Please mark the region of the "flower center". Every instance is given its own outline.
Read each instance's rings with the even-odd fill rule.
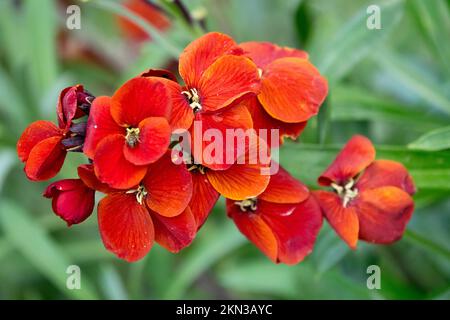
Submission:
[[[133,148],[140,142],[139,138],[140,130],[139,128],[127,128],[126,131],[127,133],[125,139],[126,139],[126,143],[132,148]]]
[[[182,91],[182,94],[185,95],[191,108],[194,112],[195,113],[202,110],[202,107],[200,103],[200,97],[199,97],[197,89],[193,88],[194,89],[190,89],[187,91]]]
[[[129,190],[125,193],[130,194],[131,194],[135,193],[137,202],[141,205],[143,204],[143,201],[145,197],[146,197],[148,193],[144,186],[142,185],[141,185],[136,189]]]
[[[188,171],[193,172],[200,172],[201,174],[205,174],[206,168],[203,166],[199,164],[193,164],[189,166]]]
[[[253,212],[257,209],[257,198],[255,197],[253,198],[251,198],[245,199],[241,201],[237,201],[236,200],[235,205],[239,206],[241,211],[243,212],[247,212],[249,210]]]
[[[354,185],[355,181],[351,179],[343,186],[339,185],[335,183],[331,183],[331,187],[335,190],[342,200],[343,207],[346,208],[349,202],[358,196],[358,189],[356,189]]]

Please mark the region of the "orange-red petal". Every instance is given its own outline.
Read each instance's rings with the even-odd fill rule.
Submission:
[[[209,67],[205,70],[198,84],[198,87],[190,87],[198,90],[203,111],[215,111],[230,105],[239,98],[249,93],[259,93],[260,83],[258,70],[255,64],[248,58],[241,56],[226,55],[218,59]]]
[[[224,34],[216,32],[211,32],[197,39],[189,44],[184,50],[180,56],[179,61],[179,72],[188,87],[197,87],[201,77],[204,71],[220,57],[224,55],[238,55],[243,53],[242,49],[240,49],[232,38]]]
[[[94,157],[97,146],[102,139],[109,135],[118,134],[125,134],[125,129],[119,126],[113,119],[110,112],[111,98],[106,96],[100,96],[94,100],[91,106],[87,125],[86,136],[83,148],[83,152],[92,160]]]
[[[318,113],[319,108],[327,96],[328,90],[328,85],[326,80],[312,64],[307,59],[293,58],[284,58],[278,59],[267,65],[263,71],[261,82],[261,92],[257,97],[267,112],[274,118],[284,122],[293,123],[302,122],[306,121]]]
[[[219,193],[212,186],[205,175],[198,172],[194,172],[190,175],[192,176],[193,188],[192,197],[189,206],[196,221],[198,228],[201,228],[217,201],[219,197]]]
[[[149,117],[140,122],[139,127],[139,140],[137,144],[132,147],[125,143],[123,147],[123,152],[126,159],[130,162],[136,165],[146,165],[154,162],[157,160],[166,152],[170,142],[171,129],[167,120],[161,117]]]
[[[337,156],[333,162],[318,179],[318,183],[323,186],[328,186],[333,182],[340,184],[346,183],[350,179],[354,178],[372,163],[375,159],[375,148],[369,139],[360,135],[354,135],[347,143]]]
[[[359,190],[372,189],[385,186],[392,186],[397,187],[412,195],[416,192],[416,189],[412,178],[402,163],[389,160],[376,160],[366,168],[364,172],[358,180],[356,187]]]
[[[97,148],[94,159],[94,167],[95,173],[101,182],[108,184],[110,187],[118,189],[129,189],[139,184],[145,176],[147,172],[147,166],[137,166],[128,161],[125,157],[123,151],[123,147],[125,143],[125,139],[123,135],[119,135],[110,135],[101,140]]]
[[[118,193],[114,193],[109,195],[100,201],[98,207],[98,220],[100,233],[104,244],[106,248],[120,258],[130,262],[136,261],[144,257],[150,250],[153,244],[154,238],[154,228],[152,220],[149,213],[145,207],[137,202],[134,195],[130,195]]]
[[[313,193],[317,200],[327,220],[336,232],[352,249],[356,249],[360,227],[357,211],[353,206],[344,207],[342,200],[337,194],[325,191],[314,191]]]
[[[191,244],[196,235],[197,225],[194,217],[189,207],[185,207],[187,208],[180,214],[174,217],[166,217],[153,212],[151,214],[155,229],[155,238],[156,242],[169,251],[173,253],[177,253],[182,249]]]
[[[355,207],[357,211],[359,219],[359,238],[369,242],[386,244],[399,240],[402,236],[407,224],[410,219],[414,209],[414,202],[410,195],[397,187],[389,186],[373,189],[365,190],[361,192],[358,198],[355,202]]]
[[[138,77],[128,81],[116,91],[111,100],[111,114],[116,123],[122,126],[129,127],[137,127],[142,120],[151,117],[162,117],[169,118],[172,106],[169,94],[165,85],[161,82],[159,78],[153,77]]]
[[[301,182],[290,175],[286,170],[279,166],[278,172],[270,177],[270,180],[268,185],[264,192],[258,196],[258,199],[274,203],[299,203],[305,200],[309,197],[309,191],[307,187]]]
[[[244,54],[252,59],[259,68],[263,68],[267,65],[273,61],[281,58],[290,57],[295,57],[299,58],[308,59],[308,55],[305,51],[287,47],[281,47],[277,45],[273,44],[269,42],[246,42],[239,45],[244,51]]]
[[[118,191],[114,189],[109,187],[106,183],[102,183],[97,177],[95,174],[94,170],[94,166],[91,164],[86,164],[78,166],[77,170],[78,174],[79,177],[88,188],[104,193],[111,193],[116,191]]]
[[[27,127],[22,134],[18,141],[17,146],[17,153],[19,158],[22,162],[26,162],[32,149],[40,142],[48,138],[58,136],[62,136],[62,130],[57,127],[53,122],[49,121],[40,120],[34,122]]]
[[[67,153],[61,144],[61,136],[54,136],[41,141],[32,149],[26,162],[25,167],[25,173],[30,180],[37,181],[44,181],[53,178],[60,170],[63,165]]]
[[[191,199],[192,193],[192,178],[185,165],[186,164],[174,164],[171,159],[171,155],[168,151],[161,159],[148,167],[148,171],[143,183],[148,193],[146,200],[148,207],[152,210],[163,216],[170,217],[176,216],[180,214],[185,210]]]

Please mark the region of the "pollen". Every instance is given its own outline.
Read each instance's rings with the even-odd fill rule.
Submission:
[[[200,103],[200,97],[199,97],[197,89],[194,88],[187,91],[182,91],[182,94],[185,95],[188,101],[191,108],[194,112],[195,113],[202,110],[202,106]]]
[[[206,168],[203,166],[198,164],[195,164],[191,165],[188,169],[189,172],[199,172],[204,175],[205,173]]]
[[[139,138],[140,130],[139,128],[127,128],[126,131],[127,133],[125,139],[126,139],[126,143],[132,148],[133,148],[140,142]]]
[[[146,197],[148,193],[144,186],[142,185],[141,185],[136,189],[129,190],[125,193],[130,194],[135,194],[137,202],[141,205],[143,204],[143,201]]]
[[[237,201],[236,200],[235,205],[239,206],[241,211],[243,212],[252,211],[252,212],[256,211],[257,207],[257,198],[249,198],[241,201]]]
[[[355,181],[351,179],[343,186],[339,185],[335,183],[331,183],[331,187],[335,190],[342,200],[343,207],[346,208],[350,202],[351,201],[357,197],[358,193],[358,189],[354,187]]]

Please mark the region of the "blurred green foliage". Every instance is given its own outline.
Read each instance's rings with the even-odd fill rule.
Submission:
[[[172,56],[201,33],[199,28],[189,27],[176,10],[163,0],[156,1],[172,13],[172,29],[162,33],[146,25],[154,40],[139,47],[130,45],[118,29],[114,13],[129,14],[114,1],[94,0],[81,3],[82,30],[66,30],[65,25],[67,1],[45,0],[0,1],[0,299],[67,299],[256,298],[317,299],[449,299],[450,295],[450,60],[450,8],[446,0],[409,0],[375,1],[381,7],[382,30],[370,30],[366,28],[367,6],[374,1],[276,0],[195,0],[184,1],[192,12],[205,7],[207,29],[228,33],[240,41],[267,41],[308,50],[311,59],[329,79],[330,95],[319,117],[310,122],[299,142],[289,142],[281,149],[281,163],[294,175],[313,187],[317,176],[331,161],[341,145],[355,133],[368,135],[377,145],[377,157],[402,161],[411,172],[420,190],[415,197],[417,208],[402,241],[389,246],[360,245],[357,251],[350,251],[325,223],[312,254],[304,262],[292,267],[272,264],[246,240],[226,217],[221,199],[193,244],[178,255],[173,255],[156,246],[146,258],[137,263],[129,264],[119,260],[104,249],[99,237],[95,214],[83,224],[69,228],[52,213],[50,201],[40,197],[46,183],[32,183],[27,180],[15,153],[15,144],[24,127],[38,119],[55,119],[55,106],[59,90],[71,84],[82,83],[96,95],[111,94],[125,80],[146,69],[170,66]],[[66,58],[61,52],[61,32],[80,46],[88,47],[104,63]],[[80,265],[82,272],[82,290],[66,290],[66,267],[72,264]],[[368,290],[366,268],[372,264],[380,265],[382,272],[382,290]],[[73,178],[82,156],[71,154],[58,178]]]

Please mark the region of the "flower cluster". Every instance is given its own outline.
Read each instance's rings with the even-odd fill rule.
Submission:
[[[178,252],[192,242],[220,196],[226,197],[227,213],[241,232],[275,263],[296,264],[311,252],[322,223],[323,215],[342,238],[354,249],[358,239],[379,243],[390,243],[401,236],[413,210],[412,195],[415,189],[411,178],[401,164],[385,160],[374,161],[375,150],[368,139],[358,136],[354,137],[319,179],[319,185],[330,187],[332,191],[311,191],[279,165],[269,150],[281,146],[285,137],[297,139],[310,119],[316,115],[327,94],[327,81],[311,63],[306,52],[262,42],[237,43],[230,37],[220,33],[208,33],[187,46],[179,57],[179,78],[166,70],[150,69],[123,84],[112,96],[93,96],[79,84],[62,90],[57,107],[58,126],[48,121],[37,121],[25,129],[17,144],[17,151],[28,178],[36,182],[53,178],[61,168],[68,152],[83,152],[88,162],[78,167],[78,178],[55,181],[46,188],[44,196],[52,199],[53,211],[70,225],[82,222],[93,213],[96,191],[106,195],[98,203],[98,226],[105,247],[119,257],[128,261],[137,261],[149,252],[154,242],[172,252]],[[230,141],[219,143],[222,138],[231,136]]]

